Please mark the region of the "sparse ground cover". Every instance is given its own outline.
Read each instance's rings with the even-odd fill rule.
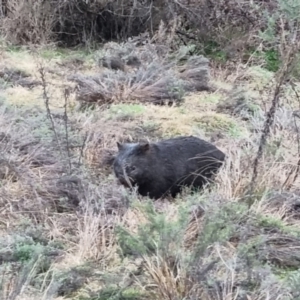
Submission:
[[[226,69],[212,67],[210,71],[213,89],[189,92],[192,80],[180,82],[180,74],[192,75],[186,62],[178,66],[150,63],[155,53],[151,47],[138,53],[151,55],[147,70],[108,70],[99,65],[100,51],[91,52],[64,50],[49,48],[33,52],[28,50],[3,47],[1,51],[0,84],[0,290],[1,299],[75,299],[82,300],[129,299],[298,299],[300,278],[300,207],[299,180],[296,176],[299,152],[298,111],[300,103],[296,93],[300,88],[297,81],[293,89],[288,86],[284,89],[282,104],[277,111],[262,161],[259,166],[258,178],[252,199],[253,205],[249,208],[244,200],[245,190],[251,179],[253,164],[274,85],[274,74],[260,67],[241,66],[232,70],[229,76]],[[227,161],[210,190],[192,194],[186,190],[178,199],[152,202],[131,193],[116,183],[109,164],[116,149],[116,141],[157,140],[163,138],[191,134],[211,141],[227,154]],[[172,83],[175,89],[167,90],[173,101],[170,105],[154,104],[152,100],[165,93],[166,83]],[[88,96],[95,102],[93,106],[81,106]],[[112,89],[121,83],[122,88]]]

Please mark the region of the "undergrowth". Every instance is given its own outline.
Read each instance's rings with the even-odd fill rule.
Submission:
[[[299,29],[296,22],[289,26],[289,36],[285,26],[277,26],[295,17],[280,0],[278,6],[285,14],[269,14],[270,23],[262,36],[263,51],[252,48],[250,52],[251,60],[228,63],[228,53],[221,40],[208,43],[204,50],[211,58],[212,66],[208,67],[208,61],[196,46],[187,45],[171,51],[172,40],[178,27],[174,25],[171,33],[161,26],[153,39],[138,47],[131,41],[122,44],[108,43],[99,51],[75,52],[70,60],[65,51],[42,50],[33,53],[19,49],[17,56],[11,54],[14,49],[10,45],[3,53],[5,67],[1,66],[0,103],[0,297],[5,300],[25,299],[137,299],[204,300],[227,299],[299,299],[300,269],[299,148],[299,85],[294,76],[297,69],[299,46]],[[175,199],[161,199],[155,202],[141,197],[134,192],[117,185],[111,167],[118,142],[146,139],[154,140],[184,134],[198,135],[213,142],[226,153],[226,161],[212,185],[199,192],[185,190]],[[99,64],[99,57],[113,57],[117,55],[126,68],[105,70]],[[31,100],[27,106],[15,105],[12,99],[24,97],[25,90]],[[281,38],[279,42],[266,47],[267,38],[275,30]],[[128,57],[133,55],[143,62],[139,65],[128,66]],[[231,88],[220,89],[216,81],[221,81]],[[95,104],[93,108],[82,109],[81,103]],[[207,86],[209,77],[215,88],[202,88]],[[248,66],[257,62],[264,62],[259,66]],[[162,41],[169,44],[165,48]]]

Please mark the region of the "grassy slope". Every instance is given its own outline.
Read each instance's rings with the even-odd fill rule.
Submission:
[[[247,105],[254,111],[246,122],[241,112],[231,116],[230,110],[218,109],[218,105],[226,98],[225,92],[201,93],[188,96],[180,107],[118,104],[103,111],[79,112],[76,108],[75,95],[71,94],[69,102],[69,116],[72,123],[70,130],[70,142],[77,146],[87,137],[82,160],[85,165],[77,167],[75,173],[85,183],[84,187],[66,187],[76,193],[73,198],[65,194],[53,181],[66,174],[66,156],[55,147],[42,96],[42,86],[30,89],[1,83],[1,130],[9,139],[0,139],[5,159],[9,163],[0,165],[1,182],[0,187],[0,257],[3,264],[0,270],[5,275],[2,281],[2,299],[8,299],[9,292],[20,291],[19,299],[41,299],[47,295],[56,299],[108,299],[113,291],[125,290],[123,296],[117,295],[115,299],[140,299],[144,297],[154,299],[193,299],[193,295],[206,299],[236,299],[235,295],[245,290],[251,299],[289,299],[298,278],[295,273],[300,264],[299,211],[294,207],[299,181],[295,182],[289,191],[280,194],[278,190],[285,182],[291,166],[297,163],[297,145],[290,112],[298,107],[297,100],[289,89],[285,90],[284,104],[277,116],[271,138],[261,165],[254,205],[249,209],[239,202],[251,176],[251,162],[255,154],[266,107],[271,96],[269,87],[273,74],[258,67],[253,67],[234,72],[224,80],[226,71],[212,70],[212,79],[229,92],[237,76],[251,101]],[[148,138],[153,140],[183,134],[192,134],[211,140],[228,155],[228,164],[221,170],[213,190],[194,195],[184,194],[175,201],[156,202],[154,206],[158,212],[144,212],[145,200],[140,200],[116,184],[111,172],[100,166],[101,157],[109,150],[115,150],[116,140]],[[91,55],[78,52],[65,53],[47,49],[34,56],[26,51],[5,49],[1,52],[2,65],[27,71],[33,78],[40,80],[37,63],[43,63],[46,68],[46,80],[52,113],[63,113],[64,100],[63,89],[68,84],[66,76],[79,70],[69,57],[81,58],[80,73],[91,73],[97,70]],[[120,224],[130,233],[140,235],[138,244],[127,233],[116,231]],[[138,227],[148,220],[152,221],[145,234],[139,233]],[[64,135],[64,123],[56,119],[58,136]],[[39,139],[38,145],[24,152],[25,143]],[[196,266],[206,275],[200,280],[189,264]],[[77,162],[80,148],[74,147],[72,163]],[[216,259],[218,263],[204,272],[205,266]],[[79,207],[70,200],[77,197],[82,201]],[[53,160],[53,164],[45,164],[45,156]],[[142,259],[144,262],[140,272],[136,271]],[[172,240],[162,240],[162,236],[173,236]],[[131,254],[136,249],[142,256]],[[44,254],[39,259],[35,254]]]

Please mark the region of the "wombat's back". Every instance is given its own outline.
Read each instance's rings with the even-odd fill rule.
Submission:
[[[182,160],[190,159],[193,157],[202,157],[204,160],[204,157],[212,157],[223,162],[225,158],[225,154],[214,145],[206,141],[196,137],[192,136],[185,136],[183,137],[178,137],[166,140],[164,140],[154,143],[159,151],[159,154],[176,160]]]
[[[157,149],[157,158],[161,163],[168,167],[163,168],[162,175],[167,178],[172,176],[176,182],[176,185],[172,188],[175,194],[178,192],[179,186],[184,185],[201,188],[218,170],[222,165],[226,155],[214,145],[199,138],[192,136],[187,136],[185,137],[179,137],[166,140],[155,143]]]

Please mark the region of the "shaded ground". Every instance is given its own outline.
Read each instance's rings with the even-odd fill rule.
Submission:
[[[266,110],[270,102],[273,74],[257,67],[238,69],[225,77],[226,70],[211,69],[212,81],[216,84],[217,90],[188,94],[180,106],[120,103],[83,111],[76,100],[75,83],[68,80],[68,76],[79,72],[87,76],[104,70],[97,64],[96,53],[70,52],[47,49],[34,54],[27,51],[5,48],[1,54],[3,67],[21,71],[39,84],[24,87],[4,76],[0,80],[0,245],[1,299],[240,299],[297,299],[300,280],[300,247],[299,218],[300,214],[299,179],[294,180],[298,154],[298,120],[293,113],[300,108],[293,90],[286,88],[259,171],[259,178],[253,205],[249,210],[242,200],[251,176],[252,164],[257,148]],[[150,202],[130,193],[117,184],[109,166],[105,163],[116,150],[116,141],[148,139],[152,140],[184,134],[193,134],[211,141],[228,155],[227,163],[221,171],[212,190],[192,195],[187,190],[175,201]],[[53,121],[48,118],[43,96],[45,86]],[[66,87],[70,93],[67,99],[67,133],[65,119]],[[45,76],[43,84],[39,70],[42,65]]]

